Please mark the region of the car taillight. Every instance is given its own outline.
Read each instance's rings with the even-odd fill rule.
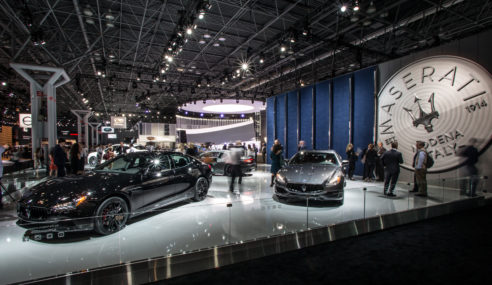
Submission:
[[[251,158],[243,160],[243,162],[247,163],[251,163],[254,161],[252,160],[254,159]]]

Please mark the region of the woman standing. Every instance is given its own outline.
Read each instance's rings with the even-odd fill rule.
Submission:
[[[274,140],[274,145],[273,145],[271,150],[270,157],[272,161],[271,166],[271,182],[270,187],[273,187],[274,183],[275,176],[277,173],[281,168],[282,158],[283,148],[278,139]]]
[[[76,143],[72,145],[70,152],[70,162],[71,170],[72,174],[76,175],[81,174],[82,170],[80,167],[82,159],[81,154],[81,147],[79,143]]]
[[[347,160],[348,158],[349,163],[348,172],[348,176],[350,180],[354,180],[353,177],[353,173],[354,175],[356,161],[358,160],[358,154],[354,151],[353,146],[353,144],[349,143],[346,148]]]

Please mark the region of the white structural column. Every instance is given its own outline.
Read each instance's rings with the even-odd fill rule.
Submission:
[[[91,139],[92,145],[98,145],[99,143],[99,136],[98,131],[99,127],[103,124],[99,123],[96,123],[92,122],[94,123],[89,123],[90,128],[91,126],[92,133],[91,131],[92,137],[92,141]]]
[[[43,138],[48,138],[48,145],[50,149],[55,146],[57,138],[57,127],[56,104],[56,88],[65,84],[71,80],[63,68],[14,63],[10,63],[10,66],[15,70],[30,83],[32,127],[31,133],[33,150],[34,150],[39,147]],[[49,73],[50,78],[43,84],[33,77],[36,75],[29,74],[29,72],[39,71]],[[47,111],[47,133],[44,132],[43,123],[39,121],[39,111],[44,107],[46,107]],[[46,96],[47,106],[46,106],[42,106],[42,97]],[[38,96],[38,91],[43,91],[43,96]],[[35,152],[33,151],[33,157],[34,159]],[[60,81],[60,77],[63,77]]]
[[[89,146],[89,134],[88,130],[89,124],[88,120],[92,113],[91,111],[83,110],[71,110],[72,113],[76,115],[77,119],[78,140],[79,143],[84,142],[85,142],[86,146]],[[84,136],[82,136],[82,130],[81,121],[83,122],[84,128]]]

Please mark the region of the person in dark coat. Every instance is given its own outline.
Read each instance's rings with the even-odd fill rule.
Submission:
[[[367,149],[364,150],[362,156],[363,156],[364,170],[363,180],[368,182],[373,180],[374,176],[373,171],[374,173],[375,165],[376,165],[377,153],[375,149],[374,148],[374,144],[369,144]]]
[[[348,176],[350,180],[354,180],[353,177],[353,176],[355,169],[356,162],[358,159],[358,154],[354,151],[353,144],[349,143],[346,148],[346,152],[348,161],[349,161],[348,172]]]
[[[270,155],[271,161],[272,159],[271,166],[271,182],[270,187],[273,187],[274,183],[275,176],[282,166],[283,152],[283,148],[278,139],[276,139],[273,146],[272,147]]]
[[[478,170],[475,165],[478,161],[479,157],[479,153],[475,145],[478,141],[473,137],[470,141],[470,145],[466,146],[460,151],[457,153],[458,155],[466,158],[464,165],[460,170],[460,174],[461,178],[460,183],[461,194],[473,197],[476,196],[476,190],[478,183]]]
[[[385,180],[385,176],[384,165],[382,164],[381,157],[387,150],[384,147],[382,142],[379,142],[377,148],[376,170],[377,177],[377,181],[383,181]]]
[[[380,159],[384,167],[385,178],[384,183],[384,195],[391,197],[395,197],[394,190],[399,176],[400,170],[400,165],[403,161],[402,154],[397,150],[398,144],[395,140],[391,145],[392,149],[383,153]]]
[[[75,175],[79,174],[84,171],[83,170],[83,158],[81,152],[81,145],[78,143],[76,143],[72,145],[70,152],[70,159],[71,173]]]
[[[59,177],[63,177],[66,175],[65,166],[66,168],[67,156],[65,150],[64,151],[65,145],[65,140],[61,138],[61,139],[58,140],[58,144],[54,147],[52,151],[52,155],[54,159],[54,163],[57,167],[57,176]]]
[[[241,145],[241,141],[236,141],[236,142],[235,146],[229,149],[229,154],[228,152],[231,168],[231,180],[229,188],[230,193],[231,191],[232,193],[234,189],[234,185],[236,177],[238,177],[238,184],[242,184],[242,176],[243,176],[241,168],[241,157],[244,156],[244,149]]]

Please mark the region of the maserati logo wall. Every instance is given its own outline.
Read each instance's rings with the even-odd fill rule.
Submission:
[[[415,152],[415,142],[418,140],[425,141],[428,153],[433,156],[435,163],[430,172],[442,172],[456,168],[463,162],[463,158],[456,155],[460,148],[468,144],[471,138],[477,139],[478,143],[477,147],[479,151],[483,150],[489,142],[492,132],[492,118],[491,101],[492,80],[489,72],[476,63],[463,58],[451,56],[438,56],[423,59],[415,62],[401,69],[388,80],[380,91],[378,98],[378,134],[379,140],[388,145],[395,140],[399,142],[399,149],[403,152],[404,163],[403,168],[412,169],[413,156]]]

